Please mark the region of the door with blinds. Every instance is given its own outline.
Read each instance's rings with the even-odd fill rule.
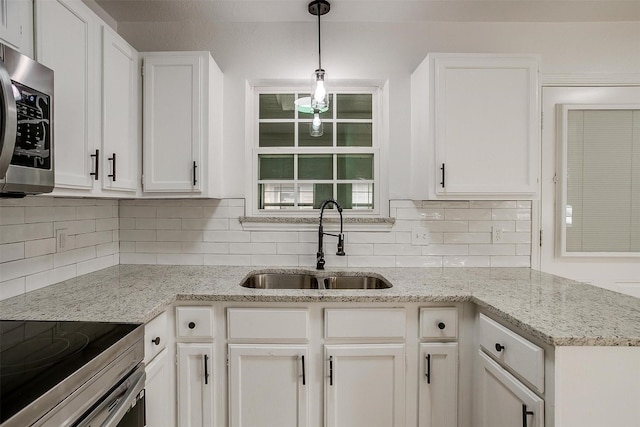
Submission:
[[[544,120],[542,139],[541,240],[540,270],[640,297],[640,87],[543,87],[542,108]]]

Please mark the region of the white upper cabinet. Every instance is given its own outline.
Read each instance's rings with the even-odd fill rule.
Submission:
[[[102,185],[104,190],[115,190],[135,192],[138,186],[139,162],[139,85],[139,63],[137,51],[108,27],[102,25],[102,67],[103,71],[102,104],[102,144],[103,148],[101,157],[102,167]]]
[[[412,151],[412,198],[417,200],[428,199],[502,199],[513,197],[532,199],[537,197],[539,169],[539,142],[538,57],[530,55],[430,54],[414,72],[411,79]]]
[[[208,52],[160,52],[143,54],[143,169],[143,190],[146,196],[169,197],[220,197],[221,181],[222,73]]]
[[[33,57],[33,0],[0,0],[0,42],[13,48],[30,57]]]
[[[99,147],[100,94],[99,47],[99,27],[96,15],[80,0],[35,0],[36,35],[36,59],[53,70],[55,74],[54,87],[54,139],[55,183],[56,188],[91,190],[93,185],[98,159],[90,157]]]
[[[35,0],[36,29],[36,59],[54,70],[54,140],[55,184],[54,195],[67,196],[115,197],[133,197],[138,188],[140,168],[139,154],[140,146],[140,94],[138,53],[80,0]]]

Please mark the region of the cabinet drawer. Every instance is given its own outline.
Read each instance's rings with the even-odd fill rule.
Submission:
[[[544,392],[544,350],[521,336],[494,321],[480,313],[479,324],[479,343],[484,350],[492,355],[503,364],[511,368],[519,375],[534,386],[540,392]]]
[[[200,307],[189,306],[191,307],[176,307],[176,335],[178,339],[193,338],[213,338],[214,324],[213,308],[204,306]]]
[[[406,317],[404,309],[398,308],[378,309],[325,309],[325,338],[372,338],[395,339],[404,339],[406,335]]]
[[[145,325],[144,340],[145,338],[145,351],[144,362],[147,363],[150,361],[166,347],[168,332],[167,316],[166,312],[163,312]]]
[[[420,309],[420,339],[453,339],[457,338],[458,320],[457,308],[453,307],[429,307]]]
[[[240,340],[244,339],[277,341],[281,342],[296,341],[307,341],[309,338],[309,317],[308,310],[304,309],[271,309],[249,308],[228,308],[227,315],[228,337],[231,340]]]

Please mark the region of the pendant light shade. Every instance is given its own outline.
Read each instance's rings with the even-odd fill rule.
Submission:
[[[311,94],[310,106],[314,114],[313,121],[310,128],[310,132],[311,136],[322,136],[322,123],[319,114],[329,109],[329,97],[325,85],[325,71],[322,67],[321,60],[321,16],[330,11],[330,5],[328,1],[324,0],[313,0],[308,6],[309,13],[317,16],[318,24],[318,67],[314,72],[314,83]]]

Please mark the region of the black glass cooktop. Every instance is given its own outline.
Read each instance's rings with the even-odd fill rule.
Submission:
[[[126,324],[91,322],[18,321],[0,320],[0,424],[7,420],[78,370],[139,326],[135,324]]]

